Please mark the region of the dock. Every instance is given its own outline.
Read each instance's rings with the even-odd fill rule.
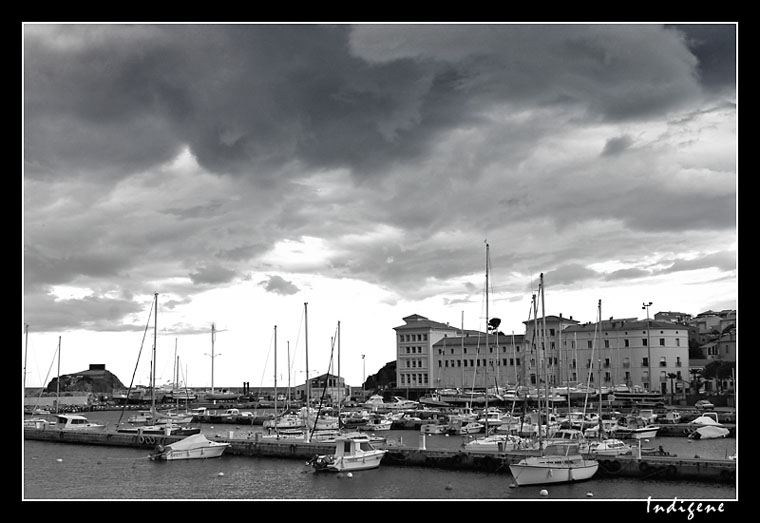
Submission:
[[[697,458],[684,458],[673,456],[626,456],[598,457],[599,465],[598,475],[602,477],[618,477],[680,481],[685,480],[735,484],[737,467],[736,460],[708,460]],[[426,449],[422,436],[419,446],[387,445],[383,447],[388,451],[381,462],[383,466],[408,466],[438,469],[461,470],[509,474],[509,465],[537,452],[528,450],[496,453],[481,453],[444,449]],[[80,431],[24,428],[24,439],[69,444],[99,445],[136,448],[151,450],[157,445],[167,445],[180,440],[185,436],[142,435],[104,431]],[[262,438],[257,434],[252,438],[212,438],[217,441],[229,442],[230,446],[224,454],[233,456],[296,459],[306,462],[317,454],[331,454],[334,450],[334,443],[314,442],[293,439],[271,440]]]

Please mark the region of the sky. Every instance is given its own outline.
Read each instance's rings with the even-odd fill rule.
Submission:
[[[522,335],[542,273],[545,298],[538,311],[592,322],[601,317],[644,318],[664,310],[691,314],[737,307],[738,271],[737,88],[737,23],[676,25],[647,23],[541,24],[377,23],[212,24],[24,23],[22,38],[22,343],[26,386],[44,386],[60,372],[68,375],[102,363],[126,385],[148,384],[155,323],[157,385],[172,381],[178,366],[181,381],[195,387],[285,386],[331,370],[355,387],[395,358],[395,330],[412,313],[458,327],[485,330],[486,316],[501,318],[500,331]],[[158,292],[158,316],[151,310]]]

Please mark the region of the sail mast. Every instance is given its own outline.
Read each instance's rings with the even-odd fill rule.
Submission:
[[[308,346],[308,322],[307,309],[308,303],[304,303],[304,312],[305,334],[305,347],[306,369],[306,398],[307,398],[305,414],[305,423],[307,430],[304,431],[304,435],[306,442],[310,441],[310,437],[309,433],[307,419],[308,421],[308,414],[310,406],[310,390],[309,369]]]
[[[489,280],[489,245],[486,241],[486,263],[485,286],[486,330],[485,338],[486,354],[485,377],[484,383],[485,395],[485,434],[488,435],[488,366],[487,362],[490,361],[489,350],[489,327],[490,325],[488,292]]]
[[[155,379],[156,357],[157,333],[157,317],[158,313],[157,306],[158,293],[156,291],[154,294],[155,307],[154,316],[154,338],[151,371],[151,412],[155,417]]]
[[[57,382],[56,399],[56,415],[60,412],[59,408],[60,404],[60,382],[61,376],[60,372],[61,350],[61,336],[59,336],[58,349],[57,377],[56,384]]]
[[[275,421],[277,417],[277,397],[278,393],[277,388],[277,327],[275,324],[274,329],[274,397],[275,395],[274,404],[274,409]]]

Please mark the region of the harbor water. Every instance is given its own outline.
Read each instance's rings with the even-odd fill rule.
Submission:
[[[226,455],[216,459],[158,462],[149,460],[145,449],[57,443],[23,440],[22,500],[534,500],[538,499],[567,500],[592,499],[599,500],[737,500],[737,485],[719,483],[633,478],[595,478],[581,483],[516,487],[510,474],[444,470],[418,467],[382,466],[378,469],[344,474],[315,473],[305,462],[295,459],[249,457]],[[649,447],[661,446],[667,451],[682,457],[723,458],[736,453],[736,438],[693,440],[684,437],[653,438],[644,444]],[[261,426],[202,424],[202,431],[209,437],[245,438],[263,430]],[[410,429],[378,432],[390,443],[413,447],[419,443],[420,434]],[[466,437],[437,435],[425,437],[426,448],[461,449]],[[119,418],[118,411],[86,413],[89,420],[107,424],[113,431]]]

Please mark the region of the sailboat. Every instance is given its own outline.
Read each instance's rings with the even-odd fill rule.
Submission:
[[[150,415],[148,424],[142,425],[136,424],[130,427],[118,427],[116,432],[139,434],[184,435],[186,436],[199,433],[201,431],[200,427],[194,427],[173,422],[170,420],[160,423],[156,421],[159,417],[156,407],[156,400],[154,391],[155,387],[155,378],[157,335],[158,292],[154,293],[154,334],[152,358],[150,383],[151,393],[151,402]]]
[[[559,443],[547,445],[545,449],[541,440],[541,431],[538,430],[540,455],[527,457],[514,464],[509,464],[510,472],[518,486],[528,485],[575,482],[590,479],[598,470],[600,464],[597,460],[584,457],[577,443]],[[543,322],[545,318],[543,272],[540,276],[540,297],[542,306]],[[545,368],[545,345],[542,351],[542,362]],[[541,335],[544,341],[546,328],[544,328]]]

